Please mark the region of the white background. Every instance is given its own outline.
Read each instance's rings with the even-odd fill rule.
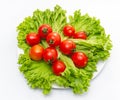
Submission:
[[[119,0],[0,0],[0,100],[53,100],[64,99],[75,100],[120,100],[120,5]],[[53,89],[49,95],[45,96],[42,94],[41,90],[34,90],[29,87],[26,83],[26,82],[21,73],[19,72],[17,62],[17,44],[16,35],[17,37],[16,27],[24,18],[30,15],[32,15],[32,12],[37,9],[46,10],[44,9],[49,8],[53,9],[53,7],[57,4],[58,4],[70,14],[72,14],[75,10],[80,9],[81,9],[82,13],[87,13],[91,16],[95,16],[101,20],[101,24],[105,29],[106,33],[107,33],[111,34],[111,38],[113,42],[113,48],[111,54],[111,56],[108,61],[105,65],[104,69],[100,75],[95,79],[91,82],[91,85],[88,92],[83,95],[74,95],[70,89],[64,90]]]

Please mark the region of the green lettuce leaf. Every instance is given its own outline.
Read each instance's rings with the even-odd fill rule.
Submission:
[[[55,80],[55,76],[52,72],[51,70],[51,66],[43,61],[36,62],[31,60],[29,57],[29,55],[25,54],[21,54],[19,58],[19,62],[17,63],[21,64],[20,69],[21,72],[24,73],[24,76],[27,80],[29,85],[33,88],[41,88],[43,89],[43,93],[46,94],[50,92],[52,85],[51,83]]]
[[[43,24],[47,24],[51,25],[52,28],[54,32],[58,32],[61,36],[62,40],[64,37],[62,31],[63,26],[67,23],[66,20],[66,12],[64,9],[63,11],[61,7],[57,5],[56,7],[55,5],[54,11],[51,11],[48,9],[44,11],[38,10],[37,8],[37,10],[33,12],[33,16],[32,17],[30,16],[25,18],[23,22],[19,24],[19,26],[17,28],[18,34],[17,38],[18,42],[18,47],[24,50],[25,53],[30,48],[28,44],[27,45],[25,39],[27,34],[31,32],[35,32],[37,33],[39,26]],[[46,42],[45,43],[43,39],[41,43],[42,43],[44,47],[45,46],[47,45]]]
[[[104,31],[104,29],[100,24],[100,20],[97,20],[94,16],[93,18],[88,15],[89,14],[81,15],[80,10],[78,10],[74,12],[74,16],[69,16],[70,23],[69,21],[69,23],[74,26],[76,31],[83,31],[87,32],[88,37],[89,35],[100,34]]]

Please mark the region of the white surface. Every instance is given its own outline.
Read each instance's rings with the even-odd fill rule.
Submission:
[[[120,52],[119,54],[120,48],[120,5],[119,0],[0,0],[0,100],[53,100],[63,99],[76,100],[120,100]],[[41,90],[34,90],[28,87],[25,80],[22,75],[19,71],[17,67],[17,42],[16,37],[17,35],[16,30],[16,26],[22,21],[24,17],[31,15],[34,10],[38,8],[41,9],[52,8],[57,4],[58,4],[68,11],[71,15],[74,11],[74,10],[81,9],[82,13],[87,13],[92,16],[95,16],[101,20],[101,24],[105,27],[106,33],[110,33],[111,34],[111,38],[113,42],[113,49],[111,55],[111,56],[108,61],[105,65],[105,67],[101,74],[94,80],[91,83],[89,90],[86,94],[79,96],[81,95],[74,95],[71,91],[70,89],[64,90],[55,90],[57,89],[52,90],[50,94],[48,96],[44,96],[41,92]]]

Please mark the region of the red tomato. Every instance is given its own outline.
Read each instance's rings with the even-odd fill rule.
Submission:
[[[56,59],[57,61],[58,54],[56,49],[52,47],[47,47],[49,48],[46,48],[43,54],[43,57],[44,61],[48,62],[49,63],[53,63]]]
[[[31,46],[38,44],[40,42],[40,38],[38,37],[36,33],[29,33],[28,35],[27,33],[26,40],[27,44],[29,44]]]
[[[72,57],[71,55],[72,60],[76,66],[76,67],[80,68],[84,68],[86,65],[88,61],[88,57],[86,56],[87,55],[82,52],[76,52],[74,53],[73,53]]]
[[[76,47],[75,43],[73,41],[69,40],[65,40],[63,41],[62,41],[60,45],[60,49],[63,54],[69,55],[73,53]]]
[[[47,24],[44,24],[40,26],[38,30],[38,36],[42,38],[46,38],[47,35],[52,32],[52,30],[51,26]]]
[[[47,35],[46,40],[49,45],[50,46],[55,47],[59,45],[61,41],[61,38],[59,34],[55,32],[53,32]]]
[[[85,32],[83,31],[82,31],[75,33],[73,36],[73,38],[78,39],[85,39],[86,41],[87,36]]]
[[[52,70],[54,74],[58,76],[61,75],[62,71],[63,73],[66,68],[65,64],[61,61],[59,60],[58,60],[54,62],[52,66]]]
[[[33,46],[32,46],[29,52],[30,58],[33,60],[37,60],[35,61],[41,60],[43,55],[44,49],[41,45],[35,45]]]
[[[66,25],[65,27],[64,25],[63,31],[64,35],[70,37],[74,35],[75,31],[74,27],[70,25]]]

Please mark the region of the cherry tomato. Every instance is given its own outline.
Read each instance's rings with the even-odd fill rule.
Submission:
[[[36,33],[29,33],[28,35],[27,33],[26,40],[27,44],[29,44],[31,46],[38,44],[40,42],[40,38],[38,37]]]
[[[47,35],[52,32],[52,30],[51,26],[47,24],[44,24],[40,26],[38,30],[38,36],[42,38],[46,38]]]
[[[76,66],[76,67],[80,68],[84,68],[86,65],[88,61],[88,57],[86,56],[87,55],[82,52],[76,52],[74,53],[73,53],[72,57],[71,55],[72,60]]]
[[[49,63],[53,63],[56,59],[57,61],[58,54],[56,49],[52,47],[47,47],[49,48],[46,48],[43,54],[43,57],[44,61],[48,62]]]
[[[46,40],[49,45],[50,46],[55,47],[59,45],[60,45],[61,39],[60,35],[58,33],[54,32],[50,33],[49,33],[46,38]]]
[[[75,43],[73,41],[69,40],[65,40],[61,42],[60,47],[61,52],[66,55],[69,55],[73,53],[76,47]]]
[[[75,33],[73,36],[73,38],[78,39],[85,39],[86,41],[87,36],[85,32],[83,31],[82,31]]]
[[[37,44],[37,45],[32,46],[29,52],[29,55],[32,60],[37,60],[35,61],[41,60],[43,55],[44,49],[42,46]]]
[[[54,62],[52,66],[52,70],[55,75],[60,76],[62,72],[65,72],[63,71],[67,68],[66,67],[65,65],[62,61],[58,60]]]
[[[70,25],[66,25],[65,27],[64,25],[63,31],[64,35],[70,37],[74,35],[75,31],[74,27]]]

